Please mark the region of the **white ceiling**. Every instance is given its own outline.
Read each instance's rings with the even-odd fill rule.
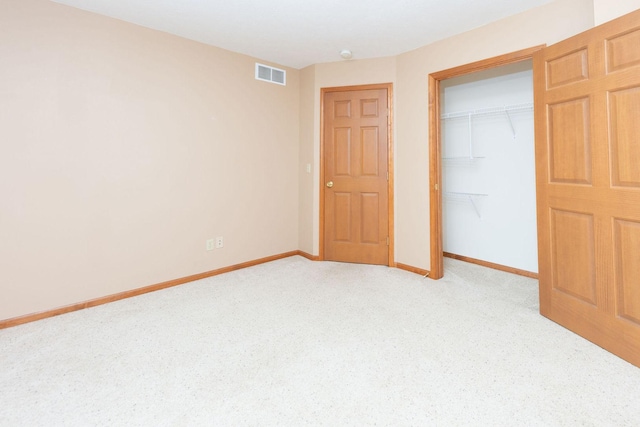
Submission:
[[[351,49],[354,59],[393,56],[526,10],[549,3],[554,0],[265,0],[53,0],[61,3],[134,23],[290,67],[302,68],[311,64],[341,60],[339,53],[341,49]]]

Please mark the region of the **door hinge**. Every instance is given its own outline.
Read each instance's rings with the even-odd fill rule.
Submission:
[[[387,180],[388,182],[389,180],[389,174],[388,170],[386,174]]]
[[[388,236],[386,240],[386,245],[389,246],[390,244],[390,239]]]

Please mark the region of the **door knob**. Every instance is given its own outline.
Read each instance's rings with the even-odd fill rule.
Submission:
[[[330,181],[326,183],[326,185],[328,188],[332,188],[334,184],[333,181]]]

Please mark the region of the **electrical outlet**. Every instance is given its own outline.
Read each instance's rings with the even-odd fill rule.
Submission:
[[[215,247],[218,248],[223,248],[224,244],[223,239],[223,237],[219,236],[220,237],[216,237],[215,242]]]
[[[215,245],[215,243],[214,239],[210,239],[206,240],[206,250],[209,251],[213,250]]]

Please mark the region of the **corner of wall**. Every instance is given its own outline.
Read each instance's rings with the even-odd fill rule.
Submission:
[[[300,250],[313,255],[317,255],[314,243],[314,226],[315,206],[314,187],[316,172],[314,146],[314,121],[316,96],[315,92],[316,66],[312,65],[300,70],[300,75],[299,142],[299,155],[298,164],[299,178],[298,245]]]

